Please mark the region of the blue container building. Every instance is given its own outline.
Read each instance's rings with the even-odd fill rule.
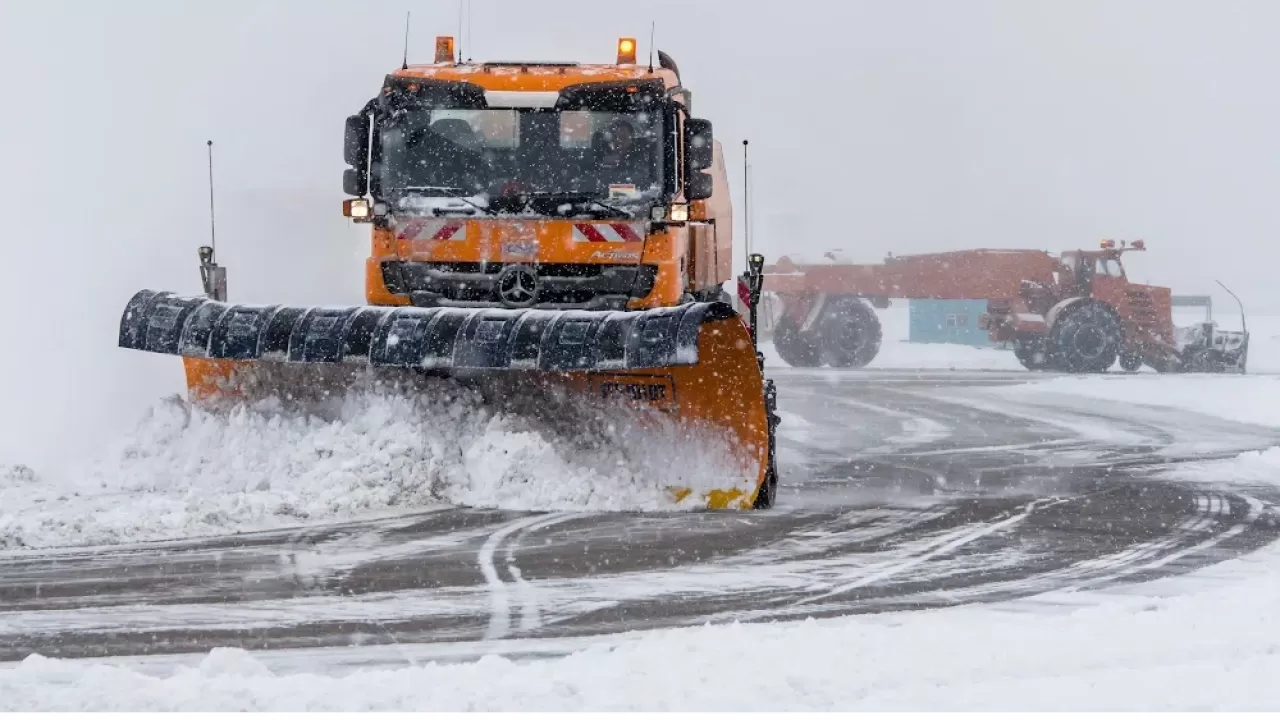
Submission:
[[[978,325],[980,316],[987,311],[987,300],[950,300],[910,299],[909,304],[909,343],[940,343],[957,344],[978,347],[994,347],[995,343],[990,340],[986,331]]]

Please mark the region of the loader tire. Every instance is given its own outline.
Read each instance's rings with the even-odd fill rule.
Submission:
[[[820,324],[820,335],[822,339],[822,360],[831,367],[842,368],[863,368],[877,356],[882,340],[882,327],[874,310],[858,297],[844,297],[832,301],[824,311]]]
[[[1094,301],[1087,301],[1068,309],[1054,324],[1049,333],[1049,343],[1051,363],[1056,369],[1072,373],[1103,373],[1114,365],[1120,352],[1123,338],[1121,324],[1117,315],[1108,305]]]
[[[793,367],[809,368],[816,367],[821,363],[821,355],[820,348],[814,340],[812,334],[802,334],[796,320],[784,315],[777,323],[773,335],[773,341],[775,349],[784,362]]]

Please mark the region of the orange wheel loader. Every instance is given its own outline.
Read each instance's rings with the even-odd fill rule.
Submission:
[[[1098,250],[1069,250],[1056,256],[1041,250],[979,249],[888,257],[880,264],[806,264],[784,257],[765,270],[764,297],[774,322],[767,322],[776,351],[792,367],[863,367],[871,362],[879,351],[883,331],[872,307],[887,307],[890,298],[987,300],[988,309],[979,322],[994,342],[1011,343],[1016,357],[1026,369],[1079,373],[1104,373],[1118,362],[1124,371],[1136,371],[1145,364],[1160,372],[1245,372],[1249,338],[1241,305],[1241,331],[1218,330],[1212,322],[1181,329],[1173,324],[1170,288],[1133,283],[1127,278],[1121,258],[1126,252],[1146,250],[1143,240],[1126,243],[1104,238]]]
[[[414,377],[447,376],[500,395],[512,388],[540,388],[585,404],[602,404],[732,449],[736,469],[694,487],[669,486],[673,498],[707,508],[768,508],[777,490],[775,392],[756,347],[755,327],[735,311],[722,287],[733,278],[731,209],[723,156],[710,122],[692,115],[692,97],[671,57],[659,51],[659,65],[637,63],[635,39],[622,38],[615,63],[464,62],[454,57],[453,38],[440,37],[432,65],[406,65],[386,76],[376,96],[346,121],[343,213],[370,228],[371,251],[365,268],[367,305],[351,307],[250,306],[227,303],[225,273],[208,246],[200,249],[205,298],[143,290],[130,300],[121,321],[120,347],[183,356],[190,398],[199,401],[340,393],[359,375],[413,387]],[[741,280],[757,300],[762,288],[763,257],[754,256]]]

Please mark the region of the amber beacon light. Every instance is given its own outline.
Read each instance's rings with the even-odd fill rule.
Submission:
[[[635,38],[619,38],[617,46],[617,64],[636,64],[637,48]]]
[[[454,38],[450,36],[438,36],[436,39],[435,52],[435,63],[451,63],[454,59]]]

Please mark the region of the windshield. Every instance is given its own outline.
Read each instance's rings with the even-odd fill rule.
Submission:
[[[1103,258],[1097,259],[1097,266],[1096,271],[1099,276],[1120,278],[1123,277],[1123,271],[1118,260]]]
[[[565,201],[603,201],[611,205],[658,198],[663,184],[663,121],[661,112],[552,111],[548,110],[410,108],[397,110],[384,117],[379,128],[379,189],[382,196],[403,206],[417,197],[465,197],[483,207],[544,214],[563,213]]]

